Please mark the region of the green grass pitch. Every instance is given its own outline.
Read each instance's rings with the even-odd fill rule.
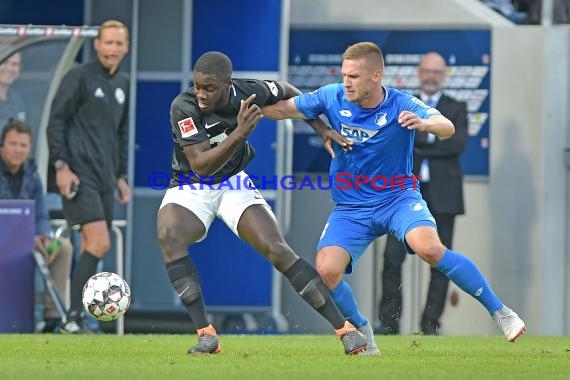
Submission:
[[[413,336],[377,336],[377,341],[382,351],[382,357],[344,356],[341,343],[332,335],[221,335],[222,352],[218,355],[190,357],[185,354],[188,347],[195,343],[196,335],[107,335],[75,336],[31,334],[27,335],[0,335],[0,380],[31,379],[61,380],[74,379],[145,379],[162,380],[189,379],[270,380],[365,379],[396,380],[415,379],[534,379],[570,379],[570,337],[547,337],[525,336],[516,344],[507,343],[502,337],[435,337]]]

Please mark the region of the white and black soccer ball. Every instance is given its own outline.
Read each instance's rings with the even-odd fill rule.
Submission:
[[[84,286],[82,296],[82,300],[85,310],[97,319],[101,321],[112,321],[117,319],[124,315],[130,305],[131,299],[131,294],[129,286],[123,278],[116,273],[108,272],[102,272],[91,276]]]

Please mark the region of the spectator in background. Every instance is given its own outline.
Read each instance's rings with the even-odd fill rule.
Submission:
[[[81,226],[81,256],[72,275],[70,305],[66,324],[61,328],[62,333],[78,334],[88,332],[83,323],[82,289],[85,283],[96,272],[99,261],[109,250],[111,245],[109,229],[112,223],[114,206],[114,192],[118,189],[118,201],[124,204],[130,200],[130,189],[126,180],[127,171],[129,79],[119,72],[119,65],[128,51],[129,35],[125,24],[115,20],[107,20],[101,26],[93,44],[98,58],[72,69],[64,77],[52,104],[51,113],[47,131],[50,159],[56,171],[56,182],[63,199],[63,212],[68,226]]]
[[[490,8],[516,24],[522,24],[526,14],[522,12],[518,12],[515,6],[512,1],[508,0],[480,0],[484,3]]]
[[[570,0],[554,0],[553,19],[553,24],[570,24]]]
[[[39,251],[44,255],[57,289],[64,299],[67,292],[67,284],[70,270],[72,255],[72,248],[68,239],[61,238],[61,246],[58,251],[48,253],[46,247],[52,240],[48,237],[49,225],[48,212],[44,200],[43,187],[35,165],[29,160],[32,142],[32,137],[30,128],[24,122],[11,120],[3,128],[0,140],[0,199],[35,199],[35,214],[36,224],[35,249]],[[46,290],[44,294],[44,323],[43,332],[52,332],[57,328],[61,321],[53,299]]]
[[[0,65],[0,128],[6,125],[9,119],[12,119],[25,122],[26,116],[24,103],[19,93],[10,86],[18,79],[21,69],[21,54],[17,52],[5,59]]]
[[[422,196],[436,221],[438,234],[442,242],[448,249],[452,249],[452,241],[455,217],[464,213],[463,184],[463,174],[459,158],[465,149],[467,141],[467,105],[443,94],[442,90],[446,80],[446,64],[444,59],[439,53],[431,52],[422,57],[418,70],[418,76],[422,91],[417,95],[425,104],[438,110],[455,125],[455,134],[449,138],[441,140],[429,133],[417,131],[415,135],[413,169],[414,174],[420,176],[421,185],[420,189]],[[380,319],[382,323],[382,332],[386,334],[398,334],[402,303],[402,267],[406,254],[404,245],[392,235],[388,235],[387,244],[384,253],[384,266],[382,274],[382,295],[379,308]],[[440,319],[446,303],[449,278],[432,266],[429,288],[420,327],[422,332],[427,335],[437,334],[440,326]]]
[[[542,21],[542,0],[518,0],[526,9],[526,17],[524,20],[524,24],[536,25],[540,25]],[[566,24],[570,23],[570,0],[553,0],[552,23],[555,24]]]

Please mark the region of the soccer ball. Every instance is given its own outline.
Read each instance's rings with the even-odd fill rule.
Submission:
[[[83,289],[82,300],[85,310],[97,319],[101,321],[112,321],[122,317],[129,307],[131,299],[130,288],[124,279],[116,273],[108,272],[102,272],[94,275],[86,282]]]

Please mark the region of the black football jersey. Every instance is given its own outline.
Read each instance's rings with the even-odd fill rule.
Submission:
[[[172,133],[175,144],[172,161],[172,171],[170,187],[176,187],[182,183],[200,183],[200,178],[195,175],[183,149],[184,146],[195,144],[208,140],[213,148],[224,141],[237,127],[237,116],[239,112],[241,101],[247,99],[251,94],[256,94],[253,103],[261,107],[275,103],[283,98],[283,89],[277,82],[251,79],[232,79],[232,85],[230,89],[230,98],[228,104],[221,109],[214,112],[205,113],[200,110],[194,92],[194,88],[190,88],[177,96],[172,103],[170,114]],[[213,175],[213,181],[209,178],[203,181],[209,184],[218,183],[238,173],[245,168],[255,155],[253,148],[246,140],[235,152],[225,165]]]

